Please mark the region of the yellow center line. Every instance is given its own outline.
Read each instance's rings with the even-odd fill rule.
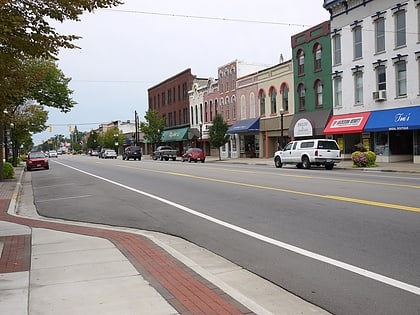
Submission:
[[[366,205],[389,208],[393,209],[416,212],[420,212],[420,208],[395,204],[386,203],[373,201],[340,196],[328,195],[324,195],[293,190],[260,185],[239,182],[227,180],[205,177],[182,173],[166,171],[146,169],[136,167],[132,167],[125,165],[117,165],[125,168],[130,168],[140,170],[182,177],[187,177],[193,179],[202,180],[227,184],[251,188],[281,192],[319,198],[328,199]]]

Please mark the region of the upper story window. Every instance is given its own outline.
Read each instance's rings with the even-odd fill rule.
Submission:
[[[264,91],[262,90],[260,90],[258,97],[259,97],[260,107],[260,115],[263,116],[265,115],[265,100],[266,96]]]
[[[289,89],[287,85],[285,84],[283,84],[281,89],[282,99],[282,109],[287,112],[289,109]]]
[[[275,114],[277,111],[277,102],[276,104],[277,98],[277,93],[275,89],[275,88],[271,87],[269,92],[271,108],[271,114]]]
[[[377,89],[378,91],[382,90],[386,90],[386,67],[383,65],[381,65],[376,68],[376,73]]]
[[[315,103],[316,107],[322,107],[323,101],[323,85],[321,80],[316,80],[315,83],[314,87],[315,91]]]
[[[337,34],[332,37],[333,45],[333,61],[334,65],[338,65],[341,64],[341,35],[339,34]]]
[[[362,104],[363,102],[363,72],[361,71],[355,71],[354,74],[354,90],[355,104]]]
[[[304,65],[305,61],[304,54],[303,50],[299,50],[297,54],[298,68],[298,75],[303,75],[304,73]]]
[[[337,107],[341,107],[342,105],[342,78],[341,76],[337,76],[333,78],[334,92],[334,106]]]
[[[354,59],[358,59],[362,58],[362,28],[361,26],[357,26],[353,28],[353,51],[354,55],[353,57]]]
[[[236,119],[236,97],[234,96],[233,95],[231,99],[232,109],[232,119]]]
[[[316,71],[320,71],[322,68],[322,62],[321,64],[322,56],[322,51],[321,46],[318,42],[314,47],[314,70]]]
[[[216,116],[218,112],[218,101],[216,98],[214,101],[214,110]]]
[[[406,45],[406,12],[403,8],[403,10],[396,11],[394,15],[395,21],[395,46],[396,48],[401,47]]]
[[[396,78],[396,93],[397,97],[403,97],[407,96],[407,83],[406,66],[406,62],[407,61],[403,60],[396,63],[395,62]]]
[[[385,19],[383,17],[377,18],[374,23],[375,29],[375,52],[377,53],[384,52],[385,50]]]
[[[298,90],[299,106],[299,110],[302,111],[306,110],[305,109],[305,105],[306,89],[304,84],[302,82],[300,85],[299,83]]]

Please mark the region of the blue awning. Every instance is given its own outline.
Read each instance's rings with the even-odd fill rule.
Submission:
[[[409,130],[420,129],[420,106],[413,107],[408,107],[386,110],[372,111],[367,123],[364,129],[365,132],[388,131],[401,130]]]
[[[259,117],[257,118],[247,119],[238,121],[230,127],[227,131],[228,134],[246,133],[259,132],[260,122]]]

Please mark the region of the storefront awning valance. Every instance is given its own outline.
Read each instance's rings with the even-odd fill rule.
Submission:
[[[365,127],[365,131],[370,132],[384,131],[403,130],[409,130],[420,129],[420,106],[413,107],[408,107],[385,110],[381,110],[372,112],[367,123]]]
[[[257,118],[247,119],[238,121],[231,126],[228,130],[227,133],[229,134],[246,133],[259,132],[260,126],[260,121],[259,117]]]
[[[174,142],[186,140],[190,139],[188,137],[188,135],[189,127],[185,127],[181,128],[168,130],[165,130],[163,131],[161,141],[164,142]]]
[[[332,116],[329,121],[325,129],[324,130],[324,134],[341,134],[358,133],[362,133],[368,120],[371,113],[369,112],[364,112],[360,113],[356,113],[339,115]]]

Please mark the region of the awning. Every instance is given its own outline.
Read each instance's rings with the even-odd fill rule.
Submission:
[[[368,122],[365,127],[365,131],[369,132],[382,131],[407,130],[420,129],[420,106],[413,107],[409,107],[393,109],[386,110],[372,111]]]
[[[260,122],[259,117],[257,118],[247,119],[238,121],[231,126],[227,131],[228,134],[246,133],[259,132],[260,126]]]
[[[369,112],[364,112],[360,113],[356,113],[339,115],[332,116],[329,121],[325,129],[324,130],[324,134],[340,134],[359,133],[363,132],[366,124],[371,113]]]
[[[165,130],[163,131],[161,141],[164,142],[173,142],[187,140],[189,139],[188,135],[189,127],[185,127],[181,128],[168,130]]]
[[[294,115],[289,127],[289,136],[293,138],[294,137],[305,137],[318,136],[323,135],[324,129],[331,114],[331,110],[330,109],[326,110],[318,110],[311,112],[307,112],[299,113]]]

